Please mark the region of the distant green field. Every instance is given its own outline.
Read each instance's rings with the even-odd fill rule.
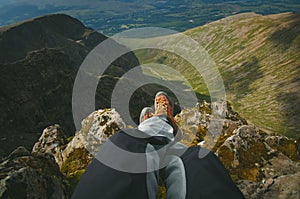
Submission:
[[[65,13],[81,20],[84,24],[109,36],[129,28],[140,27],[160,27],[173,29],[181,32],[234,14],[245,12],[255,12],[261,14],[265,14],[287,12],[300,12],[300,6],[298,1],[292,0],[276,0],[262,1],[264,0],[214,1],[187,0],[157,1],[147,0],[143,1],[139,0],[126,1],[116,0],[108,0],[100,1],[92,0],[85,2],[70,2],[64,1],[54,2],[49,0],[32,2],[28,0],[20,2],[6,2],[0,6],[0,26],[10,24],[22,20],[42,15],[53,13]]]
[[[235,14],[245,12],[255,12],[261,14],[280,13],[290,11],[298,13],[300,12],[300,5],[295,1],[267,1],[254,0],[250,1],[243,1],[227,2],[215,4],[206,4],[194,2],[186,3],[182,1],[166,1],[166,3],[161,3],[154,1],[143,3],[136,3],[136,9],[131,13],[126,12],[130,9],[124,6],[124,10],[119,10],[115,13],[102,12],[98,17],[94,12],[90,12],[89,14],[80,16],[70,12],[70,14],[80,18],[86,24],[107,35],[111,35],[121,31],[126,30],[126,26],[121,26],[130,24],[129,28],[136,27],[160,27],[173,29],[181,32],[189,29],[195,27]],[[94,21],[86,21],[85,19],[89,15],[95,19]],[[103,20],[103,15],[105,16],[106,20]]]

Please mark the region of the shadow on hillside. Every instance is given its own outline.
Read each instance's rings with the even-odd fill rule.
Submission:
[[[262,77],[263,77],[263,73],[260,71],[260,67],[258,58],[254,56],[247,61],[243,63],[233,71],[222,73],[223,76],[226,88],[229,92],[234,93],[237,99],[240,99],[246,96],[246,95],[255,91],[255,88],[251,87],[251,84]]]
[[[287,18],[286,21],[290,21],[290,23],[282,28],[276,31],[271,35],[269,39],[276,45],[278,45],[284,49],[288,49],[299,34],[300,30],[300,14],[296,14],[298,15],[293,15]],[[300,43],[299,43],[295,45],[297,46],[295,47],[300,48]]]
[[[281,109],[282,111],[281,113],[284,118],[284,123],[286,128],[283,130],[282,134],[283,134],[289,137],[298,138],[300,137],[300,122],[299,124],[300,118],[300,79],[296,78],[293,82],[297,82],[297,85],[298,91],[294,92],[284,93],[280,93],[277,97],[277,101],[279,101],[281,105]],[[298,70],[298,76],[300,76],[300,74],[299,65]]]
[[[283,92],[276,96],[277,101],[281,104],[281,114],[284,119],[284,128],[281,133],[289,137],[300,137],[300,104],[300,66],[298,65],[296,70],[297,77],[292,80],[289,84],[297,84],[293,87],[298,89],[296,90]],[[290,23],[285,23],[284,26],[272,34],[269,39],[275,46],[283,52],[289,48],[294,47],[300,50],[300,44],[297,39],[300,33],[300,14],[295,14],[290,16],[285,20]],[[277,88],[280,89],[280,86]]]

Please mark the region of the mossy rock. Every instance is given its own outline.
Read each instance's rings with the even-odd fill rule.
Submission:
[[[232,176],[233,181],[237,181],[241,179],[246,180],[244,179],[249,180],[254,182],[258,182],[261,177],[260,171],[259,168],[255,167],[251,167],[247,168],[241,168],[235,169],[231,174],[231,178]]]
[[[219,150],[218,156],[220,160],[228,170],[230,170],[232,166],[232,162],[234,161],[234,152],[230,150],[227,146],[221,146]]]
[[[74,191],[76,187],[79,182],[82,175],[84,174],[85,170],[86,169],[80,169],[82,170],[78,170],[73,173],[70,173],[68,177],[67,178],[70,184],[72,191]]]
[[[256,165],[260,163],[264,160],[268,160],[273,157],[270,155],[268,155],[268,151],[264,144],[265,143],[259,142],[250,147],[247,151],[243,150],[238,151],[239,159],[239,163],[236,167],[231,169],[231,173],[236,175],[240,179],[249,180],[257,182],[261,181],[263,177],[259,169]]]
[[[262,158],[266,160],[268,160],[273,157],[270,155],[268,155],[269,150],[266,148],[265,144],[261,142],[258,142],[254,144],[249,148],[250,149],[244,150],[243,149],[238,151],[240,166],[243,167],[248,167],[251,165],[253,165],[262,161]]]
[[[198,106],[199,112],[208,114],[212,114],[212,112],[211,108],[208,103],[204,102],[204,103]]]
[[[198,138],[199,142],[203,141],[205,136],[206,136],[206,135],[208,131],[208,129],[200,125],[199,125],[197,130],[196,135]]]
[[[76,148],[75,150],[70,153],[68,157],[64,162],[61,168],[61,170],[68,178],[73,172],[73,174],[78,171],[84,169],[88,166],[92,159],[92,158],[88,151],[84,148]]]
[[[264,160],[269,160],[274,156],[267,152],[269,152],[264,143],[260,141],[255,142],[252,140],[248,140],[248,144],[249,148],[237,148],[234,146],[229,146],[223,145],[219,148],[217,152],[219,158],[229,172],[232,177],[234,181],[241,180],[249,180],[257,182],[261,181],[263,177],[258,166],[258,165],[262,164]]]
[[[225,141],[227,138],[231,136],[231,135],[226,134],[226,135],[223,134],[219,136],[215,145],[214,146],[211,151],[214,152],[216,152],[219,148]]]
[[[288,157],[294,161],[300,162],[300,138],[297,140],[287,139],[289,138],[283,137],[274,137],[278,139],[268,140],[266,140],[269,146],[272,148],[281,152]]]

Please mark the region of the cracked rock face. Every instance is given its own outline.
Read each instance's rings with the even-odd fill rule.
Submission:
[[[18,147],[15,151],[11,153],[9,157],[3,160],[0,164],[0,198],[22,198],[26,197],[31,198],[49,198],[53,199],[62,198],[62,199],[70,197],[69,185],[65,177],[61,173],[58,166],[55,161],[53,156],[47,153],[45,154],[35,154],[33,155],[23,147]]]

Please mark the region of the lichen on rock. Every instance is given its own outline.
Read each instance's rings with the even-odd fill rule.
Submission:
[[[281,152],[293,160],[296,161],[300,162],[300,139],[296,140],[292,140],[284,136],[278,135],[273,135],[269,136],[266,136],[265,140],[268,145],[272,148]]]
[[[233,132],[233,135],[226,139],[224,143],[219,148],[216,153],[225,166],[228,170],[233,179],[238,185],[246,197],[251,198],[268,198],[267,195],[274,197],[278,192],[277,188],[273,187],[284,187],[289,186],[287,181],[281,181],[281,183],[286,183],[279,186],[278,183],[274,183],[280,175],[284,180],[285,177],[295,179],[295,175],[300,171],[300,164],[287,157],[284,153],[289,148],[283,147],[284,150],[280,150],[282,145],[277,145],[279,140],[283,139],[290,144],[295,142],[287,138],[283,138],[280,136],[270,135],[263,133],[253,125],[244,125]],[[293,191],[300,194],[299,181],[294,180],[292,182]],[[283,192],[283,198],[287,198],[288,194]],[[295,198],[295,193],[290,196]],[[277,144],[274,144],[274,139]]]
[[[215,152],[219,146],[232,134],[234,130],[243,125],[247,123],[245,119],[240,116],[237,112],[233,111],[230,103],[225,101],[218,101],[211,103],[205,101],[201,103],[198,103],[195,107],[183,109],[179,114],[174,117],[176,121],[184,133],[183,139],[181,142],[188,145],[195,145],[199,144],[210,149]]]
[[[56,161],[60,167],[62,166],[63,162],[62,152],[66,146],[67,142],[67,137],[58,124],[57,124],[50,126],[45,129],[44,130],[38,142],[36,142],[32,150],[32,153],[49,153],[53,155]]]
[[[92,155],[96,155],[100,148],[102,144],[103,144],[107,141],[109,137],[117,132],[121,129],[127,127],[119,114],[115,109],[111,108],[112,109],[102,109],[95,111],[82,121],[82,127],[80,131],[76,133],[74,137],[67,146],[63,153],[64,158],[67,158],[72,151],[77,148],[84,148],[88,150]]]
[[[61,171],[66,175],[74,189],[84,171],[94,157],[98,152],[100,148],[109,138],[111,136],[118,132],[121,129],[126,127],[126,126],[118,112],[112,108],[110,109],[103,109],[95,111],[82,121],[82,127],[75,135],[72,139],[66,146],[62,153],[63,159],[64,160],[61,166]]]

